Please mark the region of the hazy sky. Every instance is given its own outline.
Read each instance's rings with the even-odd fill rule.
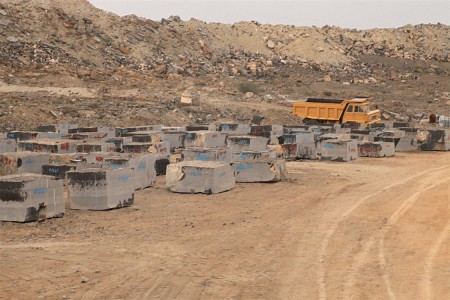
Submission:
[[[450,0],[320,0],[208,0],[90,0],[91,3],[100,8],[121,15],[133,14],[156,20],[178,14],[183,20],[194,18],[209,22],[233,23],[239,21],[258,21],[262,23],[308,26],[314,25],[322,26],[327,24],[350,28],[399,27],[407,24],[436,23],[450,24]]]

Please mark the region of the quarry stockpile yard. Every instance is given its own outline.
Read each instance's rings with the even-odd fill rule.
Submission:
[[[0,299],[420,299],[447,299],[450,294],[449,278],[450,244],[450,69],[449,26],[441,23],[361,30],[329,26],[264,25],[256,21],[225,24],[171,16],[157,21],[131,15],[122,17],[99,9],[84,0],[0,0]]]

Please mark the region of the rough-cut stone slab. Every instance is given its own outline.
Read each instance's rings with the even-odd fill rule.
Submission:
[[[249,124],[231,123],[222,123],[217,126],[217,130],[223,133],[231,134],[236,135],[246,135],[250,134],[251,130],[251,128]]]
[[[42,152],[55,153],[60,153],[62,154],[67,153],[71,153],[76,152],[76,146],[77,142],[72,140],[29,140],[25,141],[18,141],[18,150],[21,151]],[[77,152],[82,152],[81,150]]]
[[[170,191],[180,193],[198,193],[213,194],[223,192],[234,188],[235,184],[235,177],[233,168],[227,163],[208,161],[185,161],[178,163],[167,165],[166,182],[166,186]]]
[[[4,138],[0,138],[0,153],[16,152],[17,148],[17,141],[14,139]]]
[[[363,157],[387,157],[394,156],[395,154],[395,146],[394,142],[358,142],[358,156]]]
[[[88,210],[105,210],[133,205],[134,199],[134,194],[135,190],[134,181],[134,171],[130,168],[121,168],[117,169],[88,169],[66,172],[69,200],[71,209]]]
[[[65,209],[63,181],[51,176],[27,173],[0,177],[0,221],[7,221],[23,222],[34,221],[42,221],[47,218],[60,217],[64,215]]]
[[[42,165],[49,163],[49,159],[50,153],[38,152],[32,152],[25,151],[21,152],[17,152],[7,153],[0,154],[0,176],[10,175],[14,174],[25,173],[31,173],[42,174]]]
[[[419,150],[424,151],[450,151],[450,129],[422,129],[417,132],[416,138],[418,145]]]
[[[182,160],[185,161],[201,160],[202,161],[218,161],[231,163],[231,150],[228,148],[217,149],[201,148],[189,148],[182,151]]]
[[[286,161],[281,159],[262,162],[264,161],[247,161],[245,160],[233,163],[234,171],[235,169],[236,182],[273,182],[283,180],[286,176]]]
[[[156,171],[155,167],[156,157],[155,155],[148,154],[146,155],[118,155],[113,157],[109,157],[105,158],[104,163],[104,167],[111,169],[126,168],[128,167],[133,169],[134,174],[134,185],[135,189],[140,189],[149,187],[154,185],[156,178]]]
[[[321,160],[325,160],[340,161],[347,162],[356,159],[358,154],[357,141],[353,140],[330,139],[328,140],[323,140],[319,142],[318,150],[320,154]]]
[[[223,133],[215,131],[192,131],[185,134],[184,147],[187,148],[195,147],[214,148],[224,148],[226,145],[226,139],[227,135]]]
[[[244,151],[265,151],[267,147],[269,140],[268,138],[260,136],[228,136],[227,141],[227,146],[231,148],[232,153],[236,153]]]

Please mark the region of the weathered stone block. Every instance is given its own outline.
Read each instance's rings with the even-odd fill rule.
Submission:
[[[358,142],[358,156],[363,157],[387,157],[394,156],[395,154],[395,146],[394,142]]]
[[[274,145],[267,145],[268,149],[272,150],[276,153],[276,157],[278,158],[290,160],[294,160],[298,158],[299,153],[298,152],[298,144],[294,143],[282,143],[284,144]]]
[[[217,126],[217,131],[219,131],[223,133],[237,135],[246,135],[250,134],[251,130],[251,128],[249,124],[231,123],[222,123]]]
[[[0,153],[15,152],[16,152],[17,148],[17,142],[15,139],[5,138],[0,138]]]
[[[71,209],[90,210],[105,210],[133,205],[134,199],[135,185],[133,184],[134,178],[134,174],[132,168],[120,168],[116,169],[88,169],[66,172],[69,200]]]
[[[145,126],[125,127],[116,128],[115,131],[116,138],[117,137],[122,137],[127,136],[130,134],[128,133],[143,131],[161,131],[161,129],[165,126],[161,125],[147,125]]]
[[[374,139],[375,142],[395,142],[395,152],[408,152],[417,151],[419,147],[417,141],[417,128],[400,128],[402,129],[397,129],[393,131],[385,131],[379,134]]]
[[[252,125],[250,135],[254,136],[265,137],[269,139],[269,144],[275,145],[279,144],[278,137],[282,136],[283,132],[283,126],[279,125]]]
[[[286,161],[281,159],[263,162],[261,161],[256,161],[252,162],[243,160],[243,161],[233,163],[234,171],[235,169],[236,182],[273,182],[283,180],[286,176]]]
[[[265,151],[267,147],[269,139],[265,137],[255,136],[228,136],[227,139],[227,146],[231,149],[232,153],[237,153],[245,151]]]
[[[23,222],[43,220],[47,218],[60,217],[64,215],[65,209],[63,181],[51,176],[25,173],[0,177],[0,221],[6,221]]]
[[[45,175],[53,176],[61,179],[65,179],[66,174],[69,170],[70,171],[76,170],[76,164],[72,163],[74,164],[47,164],[42,166],[42,174]]]
[[[218,161],[231,163],[231,150],[228,148],[217,149],[201,148],[189,148],[182,151],[182,160],[185,161],[201,160],[202,161]]]
[[[49,159],[50,153],[36,152],[18,152],[6,153],[0,154],[0,176],[10,175],[22,173],[31,173],[42,174],[42,165],[49,163]]]
[[[450,129],[422,129],[417,132],[416,138],[418,145],[419,150],[424,151],[450,151]]]
[[[318,158],[317,154],[317,150],[315,138],[315,134],[310,132],[295,132],[295,133],[283,135],[284,143],[296,143],[298,146],[298,158],[314,159]]]
[[[124,144],[122,148],[124,153],[149,153],[149,149],[152,144],[150,143],[145,143],[135,142],[131,142],[133,143]]]
[[[149,154],[147,155],[119,155],[112,157],[105,158],[104,165],[105,167],[110,169],[127,168],[131,168],[134,173],[134,185],[135,189],[141,189],[149,187],[154,185],[156,178],[156,171],[155,167],[156,157],[157,156]]]
[[[168,132],[164,132],[163,139],[163,141],[168,142],[170,147],[170,151],[173,152],[177,149],[180,149],[185,147],[185,134],[187,134],[183,131],[166,131]]]
[[[161,156],[164,156],[168,158],[170,157],[170,146],[168,142],[164,141],[163,142],[159,142],[153,143],[152,144],[148,149],[148,152],[152,154],[157,154]]]
[[[116,149],[115,144],[111,143],[98,142],[88,142],[84,143],[78,144],[76,146],[76,151],[79,152],[83,153],[100,152],[116,152]]]
[[[186,132],[185,137],[184,144],[185,148],[195,147],[214,148],[224,148],[226,145],[226,134],[214,131],[192,131],[190,132]]]
[[[266,150],[264,151],[245,151],[232,153],[232,161],[235,162],[243,162],[241,161],[250,162],[265,162],[275,160],[277,157],[276,152],[272,150]]]
[[[356,159],[358,154],[357,142],[354,140],[352,140],[328,139],[330,140],[323,140],[319,142],[318,150],[321,160],[343,161],[346,162]]]
[[[223,192],[234,188],[235,184],[235,177],[233,168],[227,163],[208,161],[185,161],[178,163],[167,165],[166,182],[166,186],[171,192],[186,193],[198,193],[213,194]]]
[[[37,138],[38,132],[28,131],[10,131],[12,132],[8,132],[6,137],[8,138],[15,139],[16,141],[33,140]]]
[[[72,140],[30,140],[26,141],[18,141],[18,150],[21,151],[41,152],[56,153],[71,153],[76,152],[76,146],[77,142]],[[83,151],[78,151],[81,152]]]

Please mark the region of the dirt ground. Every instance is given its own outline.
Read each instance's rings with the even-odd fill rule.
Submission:
[[[0,299],[295,299],[446,299],[450,292],[450,152],[397,153],[396,157],[377,159],[361,158],[351,163],[330,163],[315,161],[288,162],[289,180],[272,184],[238,184],[234,190],[216,195],[189,195],[170,193],[164,188],[164,177],[159,177],[156,187],[138,191],[134,207],[101,212],[67,210],[64,218],[48,220],[45,224],[0,223]]]

